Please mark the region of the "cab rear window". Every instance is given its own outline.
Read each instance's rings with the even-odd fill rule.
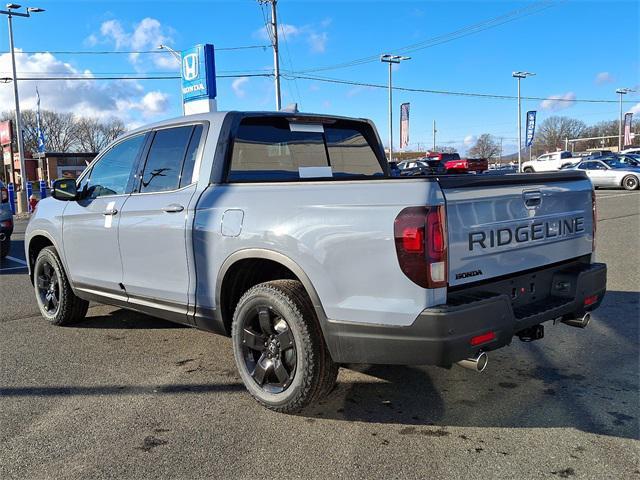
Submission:
[[[292,181],[314,179],[346,179],[380,177],[384,176],[384,171],[372,145],[373,132],[368,124],[350,121],[338,121],[328,124],[297,123],[284,117],[256,117],[242,120],[234,140],[227,180],[231,182],[276,181]]]

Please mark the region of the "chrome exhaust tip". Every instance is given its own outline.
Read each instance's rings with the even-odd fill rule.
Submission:
[[[487,365],[488,361],[488,355],[484,352],[480,352],[474,357],[473,357],[459,361],[456,365],[479,372],[484,371]]]
[[[590,312],[586,312],[582,317],[578,318],[566,318],[561,321],[570,326],[581,328],[585,328],[590,322],[591,316]]]

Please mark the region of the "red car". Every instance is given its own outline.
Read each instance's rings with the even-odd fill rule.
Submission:
[[[462,173],[473,172],[480,173],[488,169],[488,163],[487,159],[473,159],[469,158],[461,159],[458,153],[427,152],[427,160],[430,164],[433,162],[438,162],[437,165],[432,165],[434,168],[443,170],[447,173]]]

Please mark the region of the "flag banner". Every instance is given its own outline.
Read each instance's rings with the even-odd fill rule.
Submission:
[[[40,106],[40,98],[38,90],[36,86],[37,106],[36,114],[37,132],[37,142],[38,152],[43,153],[46,151],[45,144],[45,140],[43,131],[41,127]]]
[[[535,133],[536,111],[528,111],[526,115],[526,147],[530,147],[532,145]]]
[[[631,133],[631,129],[633,113],[630,112],[625,114],[624,119],[624,139],[623,146],[628,146],[632,144]]]
[[[409,143],[409,117],[410,103],[402,103],[400,111],[400,148],[403,149],[407,147]]]

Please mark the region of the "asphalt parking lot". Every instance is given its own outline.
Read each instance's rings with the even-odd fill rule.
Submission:
[[[336,390],[326,402],[296,417],[274,413],[259,406],[245,391],[235,371],[230,340],[116,308],[93,305],[86,321],[74,327],[52,328],[39,315],[24,264],[23,239],[24,223],[17,223],[10,258],[0,266],[0,478],[136,478],[479,478],[640,478],[639,318],[640,314],[640,192],[598,191],[597,257],[609,265],[608,294],[586,330],[547,324],[544,340],[527,344],[515,340],[510,347],[491,353],[487,370],[481,374],[459,368],[355,366],[341,369]]]

